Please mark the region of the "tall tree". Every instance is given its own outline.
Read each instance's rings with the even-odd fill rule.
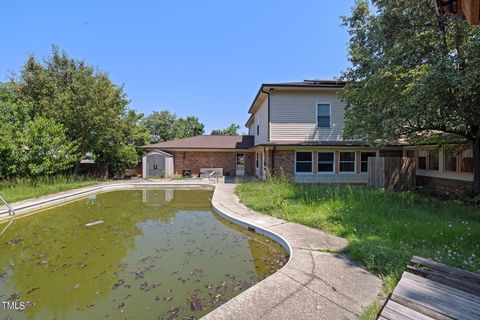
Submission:
[[[405,138],[416,141],[434,132],[441,132],[460,136],[473,144],[474,162],[474,176],[473,191],[476,195],[480,194],[480,28],[470,26],[464,21],[451,17],[437,17],[431,0],[371,0],[375,10],[370,10],[370,3],[365,0],[358,0],[352,10],[351,16],[344,18],[344,24],[348,27],[350,35],[349,56],[352,66],[345,71],[343,77],[348,83],[342,95],[347,102],[345,137],[362,137],[371,142]]]
[[[148,130],[150,133],[150,142],[153,143],[162,142],[177,139],[200,135],[204,133],[204,125],[200,123],[197,117],[191,116],[184,118],[178,118],[177,115],[166,110],[158,112],[154,111],[150,115],[143,117],[142,123]]]
[[[168,141],[174,139],[175,135],[174,126],[176,119],[176,115],[172,113],[167,110],[164,110],[159,112],[155,111],[148,115],[144,117],[142,121],[145,126],[150,132],[150,142],[153,143]]]
[[[204,134],[204,124],[200,123],[197,117],[193,116],[188,116],[185,118],[179,118],[174,122],[175,137],[176,139],[190,137]]]
[[[92,152],[100,162],[104,162],[114,169],[115,165],[107,162],[117,158],[111,155],[126,154],[119,149],[132,147],[137,143],[144,144],[146,128],[138,128],[139,116],[127,108],[129,102],[122,87],[115,85],[109,78],[108,74],[95,69],[84,62],[70,58],[65,52],[53,46],[51,57],[43,61],[37,60],[34,56],[30,56],[23,67],[19,76],[12,79],[12,83],[16,88],[17,93],[15,103],[28,105],[32,106],[30,117],[38,115],[61,124],[66,130],[66,134],[69,140],[78,144],[79,151],[82,156]]]
[[[239,135],[238,130],[240,129],[240,125],[232,123],[232,124],[227,127],[223,129],[217,129],[212,131],[211,134],[212,135],[224,135],[235,136]]]

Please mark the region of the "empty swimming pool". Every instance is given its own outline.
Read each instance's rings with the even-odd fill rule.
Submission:
[[[215,214],[211,204],[212,191],[208,189],[145,188],[101,193],[15,220],[0,238],[0,301],[10,302],[9,307],[27,305],[24,310],[0,310],[0,316],[19,319],[197,319],[232,298],[282,267],[288,261],[288,254],[281,246],[269,239],[228,222]]]

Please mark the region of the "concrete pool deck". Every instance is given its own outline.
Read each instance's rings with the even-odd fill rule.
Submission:
[[[343,250],[348,244],[345,239],[327,234],[319,230],[292,223],[273,217],[260,214],[245,207],[234,193],[235,184],[217,184],[211,204],[218,210],[248,224],[272,231],[280,236],[290,244],[292,251],[290,261],[281,269],[274,274],[232,299],[202,318],[206,320],[229,319],[359,319],[363,308],[371,304],[378,299],[382,286],[381,280],[374,275],[358,267],[343,255],[329,252]]]
[[[248,226],[282,243],[290,253],[290,260],[283,268],[206,315],[202,319],[208,320],[227,319],[359,319],[362,309],[378,299],[382,286],[381,280],[374,275],[360,268],[343,255],[334,252],[344,249],[348,244],[345,239],[327,234],[319,230],[292,223],[270,216],[260,214],[245,207],[234,193],[236,184],[222,183],[214,184],[206,180],[169,180],[157,181],[135,180],[122,182],[110,182],[88,187],[67,191],[30,200],[13,203],[12,207],[21,215],[44,208],[76,200],[91,194],[116,190],[132,187],[157,186],[187,187],[192,186],[215,186],[211,204],[220,215],[241,225]],[[8,215],[0,215],[0,221],[9,219]],[[5,210],[0,206],[0,213]]]

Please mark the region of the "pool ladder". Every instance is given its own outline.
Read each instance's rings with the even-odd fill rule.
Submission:
[[[9,216],[13,216],[15,215],[15,211],[7,202],[4,198],[0,196],[0,201],[4,203],[5,207],[6,206],[8,210]]]

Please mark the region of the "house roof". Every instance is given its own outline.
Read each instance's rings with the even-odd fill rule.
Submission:
[[[327,88],[342,88],[346,85],[346,81],[334,80],[320,80],[317,79],[313,80],[305,80],[301,82],[274,83],[269,83],[271,84],[265,83],[261,85],[264,87],[304,87]]]
[[[273,90],[297,89],[298,90],[313,90],[318,89],[322,90],[335,89],[337,90],[342,88],[346,85],[346,81],[334,80],[327,80],[316,79],[312,80],[305,80],[301,82],[272,83],[262,83],[248,111],[248,113],[252,114],[247,121],[246,126],[250,123],[253,118],[254,111],[260,104],[267,95],[267,94]]]
[[[265,144],[260,145],[263,146],[330,146],[334,147],[339,146],[346,146],[344,147],[353,146],[370,146],[363,141],[359,140],[334,140],[330,141],[320,140],[314,141],[316,140],[310,141],[297,141],[293,140],[291,141],[285,140],[280,141],[271,141]],[[395,140],[384,145],[386,147],[396,147],[403,146],[404,144]]]
[[[248,135],[232,136],[210,135],[201,135],[197,136],[157,143],[143,146],[143,148],[150,149],[170,150],[179,149],[247,149],[254,145],[254,137]]]

